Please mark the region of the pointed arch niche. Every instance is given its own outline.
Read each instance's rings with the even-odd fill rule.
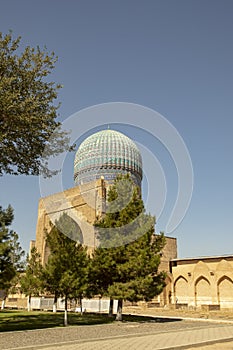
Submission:
[[[179,276],[176,280],[174,284],[174,288],[175,300],[177,304],[189,303],[188,302],[188,293],[187,295],[188,287],[188,282],[185,277],[181,276]]]
[[[231,278],[227,276],[224,276],[220,278],[217,285],[218,293],[218,301],[220,305],[221,308],[233,308],[233,282]]]
[[[202,276],[201,276],[196,280],[195,285],[195,302],[196,306],[204,305],[205,304],[210,304],[212,303],[211,292],[211,286],[209,281],[206,277]]]

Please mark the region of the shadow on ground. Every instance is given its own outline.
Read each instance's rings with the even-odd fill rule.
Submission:
[[[63,312],[51,313],[53,312],[41,312],[33,311],[29,312],[25,311],[17,311],[5,310],[0,312],[0,332],[23,330],[29,330],[46,328],[59,327],[63,327],[64,321],[64,316]],[[107,314],[93,313],[85,313],[82,315],[78,313],[68,313],[68,322],[70,326],[94,325],[101,324],[107,324],[115,322],[115,316],[109,318]],[[123,323],[131,322],[142,323],[156,322],[161,323],[179,321],[182,319],[173,318],[159,317],[154,317],[146,316],[148,317],[127,314],[123,314]]]

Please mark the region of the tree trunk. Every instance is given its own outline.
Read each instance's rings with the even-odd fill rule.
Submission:
[[[5,296],[2,301],[1,308],[3,311],[5,307],[6,297],[7,296]]]
[[[68,321],[67,308],[68,308],[67,305],[67,297],[65,297],[65,303],[64,318],[64,326],[67,326],[68,325]]]
[[[123,300],[121,299],[119,299],[118,302],[117,310],[116,321],[122,321],[122,316]]]
[[[112,317],[113,315],[113,306],[114,300],[111,298],[110,297],[109,310],[108,317]]]
[[[82,316],[83,314],[82,301],[82,300],[81,296],[79,300],[80,306],[80,312]]]
[[[53,304],[53,312],[56,313],[57,309],[57,296],[55,293]]]
[[[28,298],[28,311],[31,311],[31,295],[29,295]]]

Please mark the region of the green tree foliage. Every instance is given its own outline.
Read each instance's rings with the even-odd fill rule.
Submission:
[[[7,294],[8,290],[12,287],[13,281],[17,274],[20,269],[22,269],[22,258],[24,253],[18,241],[19,237],[16,233],[9,229],[14,217],[13,213],[13,209],[10,205],[5,210],[0,207],[0,289],[5,290],[5,294]]]
[[[37,251],[35,247],[31,249],[30,256],[27,256],[27,262],[25,272],[21,274],[20,281],[20,286],[21,292],[28,296],[28,309],[30,312],[31,308],[31,297],[34,296],[39,296],[43,290],[42,281],[42,273],[43,269],[42,267],[40,255]]]
[[[51,73],[57,59],[53,53],[48,53],[46,49],[34,48],[29,46],[25,48],[20,47],[21,37],[13,39],[11,31],[5,36],[0,32],[0,175],[7,174],[15,174],[38,175],[41,170],[46,176],[53,175],[54,171],[48,169],[46,159],[51,155],[56,155],[66,150],[70,150],[68,134],[59,129],[60,123],[56,121],[58,106],[53,105],[61,85],[52,82],[48,82],[47,76]]]
[[[98,237],[100,241],[100,246],[94,251],[92,266],[93,272],[93,280],[92,284],[96,283],[96,287],[101,295],[107,295],[111,298],[118,299],[118,311],[117,319],[122,319],[122,304],[123,300],[136,301],[143,300],[147,301],[162,292],[165,285],[165,273],[157,271],[160,263],[160,253],[165,243],[163,234],[155,236],[154,232],[155,218],[145,213],[143,202],[138,188],[134,186],[129,176],[121,176],[116,179],[115,183],[110,189],[108,195],[108,200],[109,204],[105,216],[96,223]]]
[[[46,265],[43,279],[46,290],[55,295],[55,298],[60,297],[64,298],[65,304],[64,325],[67,325],[67,303],[69,299],[77,299],[81,301],[87,289],[88,263],[89,261],[86,248],[80,244],[78,240],[73,240],[68,237],[70,232],[74,233],[73,228],[75,227],[72,219],[67,217],[64,213],[59,220],[49,233],[47,233],[47,239],[46,241],[50,250],[48,262]],[[67,230],[67,235],[60,231],[59,227],[64,229],[65,226]],[[78,232],[76,232],[75,237],[80,237]],[[70,226],[68,222],[70,219]]]
[[[25,266],[25,261],[23,260],[25,253],[22,248],[19,242],[19,236],[15,231],[11,231],[10,243],[11,253],[10,252],[12,262],[17,272],[22,272]]]
[[[141,300],[148,301],[157,295],[161,293],[165,285],[165,280],[166,274],[163,272],[158,272],[158,268],[160,263],[160,252],[164,245],[164,236],[162,235],[154,236],[153,228],[147,232],[140,238],[133,242],[126,245],[123,257],[120,258],[117,263],[117,279],[109,286],[108,291],[110,298],[117,299],[120,301],[119,319],[122,318],[121,312],[123,300],[127,300],[132,302],[136,302]]]
[[[13,279],[10,281],[9,288],[5,289],[5,298],[9,293],[12,294],[16,293],[20,291],[19,284],[20,286],[20,278],[21,274],[24,270],[26,261],[24,259],[25,253],[22,248],[19,242],[19,237],[17,233],[11,230],[10,247],[11,253],[10,251],[11,260],[15,268],[16,273]]]

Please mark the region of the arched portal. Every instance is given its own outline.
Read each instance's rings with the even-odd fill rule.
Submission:
[[[77,222],[70,217],[66,212],[63,212],[63,213],[60,217],[55,223],[57,229],[71,239],[81,244],[83,244],[83,237],[82,232]]]

